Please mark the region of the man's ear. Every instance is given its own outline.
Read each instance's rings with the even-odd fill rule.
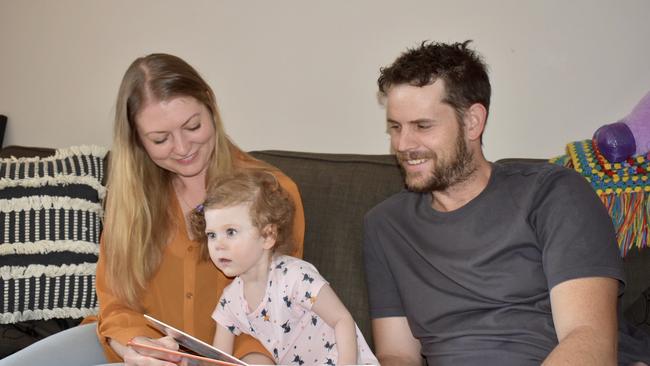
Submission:
[[[277,229],[276,225],[268,224],[263,228],[263,229],[261,233],[264,240],[263,244],[263,248],[266,249],[271,249],[274,247],[277,240]]]
[[[482,134],[484,130],[487,116],[487,112],[486,107],[479,103],[475,103],[468,108],[465,113],[464,120],[466,132],[466,137],[470,140],[480,140]]]

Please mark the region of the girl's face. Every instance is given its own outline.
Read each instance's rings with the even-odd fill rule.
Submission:
[[[167,101],[153,102],[146,105],[137,116],[136,123],[138,136],[145,150],[156,165],[173,173],[180,177],[187,178],[204,175],[206,171],[216,143],[216,136],[211,114],[205,106],[194,98],[190,97],[178,97]]]
[[[269,260],[272,248],[275,243],[275,239],[272,235],[262,236],[259,230],[253,225],[250,215],[250,204],[246,203],[224,208],[205,208],[206,234],[210,257],[217,267],[228,277],[240,276],[245,282],[247,278],[255,279],[258,275],[267,275]]]

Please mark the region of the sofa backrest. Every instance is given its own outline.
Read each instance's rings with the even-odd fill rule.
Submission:
[[[372,207],[403,188],[403,178],[393,155],[366,155],[310,153],[283,151],[253,151],[252,155],[277,167],[294,180],[300,190],[305,212],[306,224],[304,258],[315,265],[331,285],[352,314],[368,343],[372,346],[372,339],[362,254],[362,234],[363,216]],[[650,331],[650,273],[647,269],[650,262],[650,249],[630,252],[623,261],[627,276],[627,284],[622,303],[626,318]],[[45,157],[53,154],[55,150],[50,148],[9,146],[0,150],[0,157]],[[542,159],[501,159],[502,163],[526,161],[535,162],[546,161]],[[75,321],[61,326],[57,323],[53,330],[47,330],[48,334],[69,327]]]
[[[368,210],[391,195],[401,190],[404,185],[400,169],[392,155],[366,155],[309,153],[282,151],[256,151],[251,153],[254,157],[272,164],[293,179],[298,186],[304,208],[306,224],[304,248],[304,259],[314,265],[325,278],[351,313],[368,342],[372,347],[372,342],[362,249],[363,235],[363,217]]]

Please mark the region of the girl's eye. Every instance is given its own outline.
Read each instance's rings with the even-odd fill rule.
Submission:
[[[230,237],[234,236],[237,232],[238,231],[232,228],[230,228],[226,230],[226,235]]]
[[[167,141],[167,137],[164,137],[166,138],[156,140],[152,140],[153,143],[159,145],[157,144],[161,144]]]
[[[206,232],[206,238],[207,236],[208,240],[212,240],[216,239],[216,234],[213,232]]]
[[[201,126],[201,123],[198,123],[192,126],[187,128],[190,131],[194,131],[198,130]]]

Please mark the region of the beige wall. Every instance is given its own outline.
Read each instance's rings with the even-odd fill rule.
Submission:
[[[326,152],[383,153],[388,151],[383,112],[375,100],[377,69],[393,60],[406,47],[415,45],[422,40],[459,41],[471,38],[490,65],[493,88],[492,110],[484,142],[488,159],[517,156],[544,157],[559,155],[568,141],[589,138],[597,127],[623,117],[650,88],[650,20],[650,0],[435,1],[341,0],[317,1],[293,0],[260,1],[0,0],[0,113],[10,116],[5,144],[58,147],[86,143],[111,145],[111,125],[114,100],[122,73],[135,57],[152,52],[171,52],[194,64],[215,89],[229,134],[245,149],[281,149]]]

